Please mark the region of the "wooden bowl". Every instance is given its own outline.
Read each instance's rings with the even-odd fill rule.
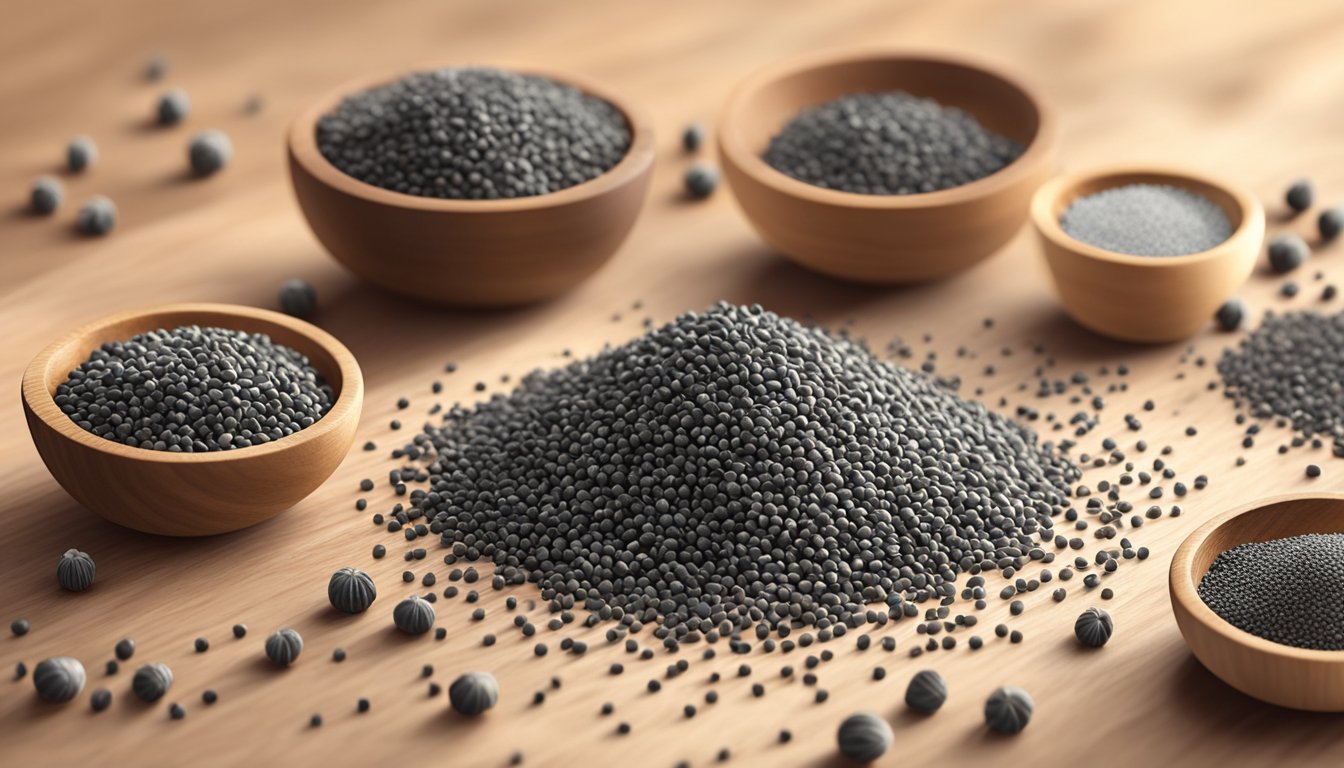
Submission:
[[[1191,172],[1156,168],[1123,166],[1061,176],[1040,187],[1032,201],[1031,213],[1058,296],[1068,314],[1082,325],[1102,335],[1126,341],[1146,343],[1170,342],[1190,337],[1208,325],[1217,309],[1242,286],[1253,270],[1265,233],[1264,209],[1258,199],[1235,186]],[[1109,188],[1139,183],[1175,186],[1203,196],[1224,210],[1235,231],[1219,246],[1200,253],[1169,257],[1138,256],[1111,252],[1074,239],[1063,231],[1059,218],[1075,199]]]
[[[1262,501],[1228,512],[1202,525],[1183,542],[1172,561],[1169,576],[1171,603],[1181,632],[1198,661],[1224,682],[1254,698],[1293,709],[1336,712],[1344,710],[1344,651],[1309,650],[1275,643],[1239,629],[1215,614],[1198,596],[1196,589],[1216,556],[1237,545],[1305,534],[1344,532],[1344,494],[1295,494]]]
[[[1004,72],[957,56],[890,51],[848,52],[811,56],[779,64],[752,77],[739,86],[723,114],[718,133],[721,162],[735,198],[760,236],[774,249],[807,268],[842,279],[881,284],[913,283],[949,276],[985,259],[1011,239],[1025,221],[1032,192],[1052,174],[1057,131],[1052,113],[1032,90]],[[966,111],[988,129],[1017,141],[1026,149],[1018,159],[995,174],[955,188],[914,195],[867,195],[831,190],[796,180],[768,165],[762,157],[771,139],[801,110],[851,93],[901,90]]]
[[[241,529],[267,520],[310,494],[338,467],[352,445],[362,405],[363,389],[362,373],[352,354],[334,337],[308,323],[271,311],[239,306],[206,303],[171,305],[118,313],[72,331],[45,348],[28,366],[22,381],[22,399],[31,436],[42,459],[58,483],[81,504],[111,522],[148,533],[177,536],[211,535]],[[140,332],[193,324],[259,332],[306,355],[335,392],[333,408],[312,426],[274,442],[240,449],[202,453],[174,453],[128,446],[93,434],[76,425],[53,401],[55,390],[92,351],[107,341],[127,339]]]
[[[289,170],[299,205],[319,241],[339,262],[361,277],[388,290],[435,303],[463,306],[497,306],[526,304],[559,295],[586,279],[612,256],[631,230],[647,193],[655,151],[652,131],[646,118],[621,97],[575,76],[526,70],[572,86],[608,102],[624,115],[632,133],[630,149],[618,164],[594,179],[550,194],[505,200],[451,200],[402,194],[370,185],[338,170],[317,150],[316,123],[346,96],[395,80],[408,72],[360,80],[341,87],[317,101],[295,119],[288,133]]]

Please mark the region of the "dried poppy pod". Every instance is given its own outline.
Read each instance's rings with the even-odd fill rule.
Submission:
[[[468,672],[458,677],[449,687],[449,697],[452,708],[461,714],[468,716],[478,716],[495,705],[498,701],[499,689],[497,681],[491,674],[484,672]]]
[[[837,736],[839,749],[844,756],[856,762],[867,763],[874,761],[883,755],[892,745],[893,735],[888,723],[873,713],[857,713],[846,718],[840,726]]]
[[[132,681],[132,689],[135,695],[143,701],[152,703],[163,697],[171,686],[173,682],[173,673],[167,665],[158,663],[144,665],[137,670]]]
[[[1075,635],[1080,643],[1086,646],[1096,648],[1105,645],[1114,632],[1114,623],[1110,614],[1102,608],[1090,607],[1081,613],[1076,619],[1074,629]]]
[[[932,714],[940,709],[946,700],[948,693],[946,683],[938,672],[931,670],[924,670],[915,674],[911,679],[905,695],[905,701],[908,707],[924,714]]]
[[[295,630],[290,628],[283,628],[268,637],[265,643],[265,651],[268,658],[276,665],[282,667],[287,667],[297,660],[303,649],[304,645],[301,635]]]
[[[84,552],[72,548],[67,550],[61,557],[57,565],[57,579],[63,589],[73,592],[80,592],[91,586],[94,580],[96,572],[96,566],[91,556]]]
[[[1027,726],[1034,711],[1034,701],[1026,691],[1020,688],[1005,685],[994,690],[985,703],[984,714],[986,723],[992,730],[1006,734],[1017,734]]]
[[[428,602],[418,595],[413,595],[401,601],[394,609],[393,617],[396,627],[403,632],[412,635],[418,635],[427,632],[433,625],[436,617],[434,609]]]
[[[35,668],[32,675],[33,683],[38,694],[43,700],[60,703],[70,701],[81,692],[86,681],[86,674],[82,663],[71,657],[59,656],[43,660]]]
[[[362,613],[368,609],[376,598],[377,593],[373,580],[366,572],[350,567],[344,567],[333,573],[328,584],[328,597],[332,606],[343,613],[352,614]]]

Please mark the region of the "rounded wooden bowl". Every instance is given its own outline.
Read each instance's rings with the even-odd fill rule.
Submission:
[[[1057,293],[1067,313],[1080,324],[1100,334],[1123,341],[1154,343],[1177,341],[1189,337],[1206,327],[1221,304],[1236,293],[1252,272],[1264,238],[1265,224],[1263,206],[1255,197],[1233,185],[1192,172],[1160,168],[1121,166],[1056,177],[1041,187],[1032,200],[1031,213]],[[1111,252],[1076,240],[1062,230],[1060,217],[1075,199],[1109,188],[1139,183],[1175,186],[1206,197],[1225,212],[1235,231],[1226,241],[1202,253],[1168,257],[1138,256]]]
[[[1017,79],[992,67],[956,56],[893,51],[847,52],[815,55],[782,63],[757,74],[738,87],[723,115],[718,133],[721,161],[732,192],[754,228],[771,247],[807,268],[842,279],[879,284],[913,283],[944,277],[965,269],[991,255],[1013,237],[1026,219],[1031,194],[1053,172],[1056,132],[1054,117],[1037,94]],[[1025,148],[1022,156],[999,172],[960,187],[914,195],[866,195],[821,188],[792,178],[768,165],[762,157],[772,137],[803,109],[853,93],[901,90],[964,110],[990,130],[1018,141]]]
[[[1221,515],[1198,528],[1182,543],[1172,562],[1169,575],[1171,602],[1180,631],[1197,659],[1222,681],[1256,699],[1295,709],[1336,712],[1344,710],[1344,651],[1309,650],[1278,644],[1238,629],[1214,613],[1198,596],[1197,587],[1218,554],[1241,544],[1306,534],[1344,532],[1344,494],[1295,494],[1257,502]]]
[[[402,194],[367,184],[338,170],[317,150],[316,123],[346,96],[395,80],[408,72],[363,79],[343,86],[318,100],[295,119],[288,133],[289,171],[299,205],[318,240],[343,265],[362,278],[391,291],[435,303],[463,306],[501,306],[525,304],[557,296],[589,277],[614,254],[634,224],[647,193],[655,151],[651,124],[627,100],[581,78],[529,69],[524,71],[564,83],[611,103],[624,115],[631,132],[631,146],[621,161],[599,177],[551,194],[505,200],[451,200]]]
[[[242,529],[268,519],[303,499],[329,477],[346,455],[354,439],[362,405],[363,389],[362,373],[352,354],[334,337],[306,322],[276,312],[241,306],[202,303],[163,306],[115,314],[68,333],[45,348],[28,366],[22,381],[22,397],[29,430],[39,454],[58,483],[82,505],[113,523],[148,533],[177,536],[202,536]],[[129,446],[86,432],[57,407],[53,393],[100,344],[159,328],[171,329],[185,325],[204,325],[268,334],[273,340],[305,354],[335,392],[335,404],[319,421],[295,434],[264,445],[204,453],[173,453]]]

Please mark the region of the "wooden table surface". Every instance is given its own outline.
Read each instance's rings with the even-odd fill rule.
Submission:
[[[91,675],[83,696],[64,707],[38,701],[29,679],[0,683],[0,765],[313,764],[503,765],[517,748],[531,765],[706,765],[725,746],[735,763],[825,765],[834,760],[836,724],[859,708],[888,715],[898,743],[882,764],[1339,764],[1344,755],[1339,719],[1264,706],[1219,683],[1188,654],[1169,611],[1165,567],[1181,539],[1209,516],[1255,498],[1305,488],[1340,490],[1344,466],[1319,450],[1274,451],[1288,436],[1271,428],[1255,449],[1242,452],[1232,404],[1205,386],[1215,374],[1194,362],[1236,339],[1209,331],[1185,345],[1141,349],[1113,344],[1076,329],[1056,307],[1029,231],[984,265],[938,285],[886,290],[848,286],[803,272],[771,253],[753,234],[724,189],[703,205],[681,200],[679,129],[693,118],[712,122],[735,81],[778,58],[825,47],[888,44],[971,52],[1015,66],[1053,99],[1062,118],[1062,166],[1072,169],[1120,161],[1184,162],[1247,185],[1266,200],[1271,232],[1312,227],[1282,215],[1281,190],[1296,176],[1311,175],[1325,199],[1344,199],[1344,6],[1335,0],[1245,5],[1203,1],[630,3],[358,2],[100,3],[11,3],[0,26],[0,187],[11,200],[0,213],[0,378],[10,389],[0,409],[0,620],[31,619],[28,637],[0,636],[0,668],[64,653],[82,659]],[[1009,614],[998,598],[981,614],[985,649],[942,651],[913,660],[914,622],[887,627],[899,650],[856,652],[852,636],[829,644],[837,656],[818,672],[830,701],[777,674],[809,653],[751,655],[752,680],[730,678],[742,658],[699,661],[653,696],[643,688],[671,659],[640,662],[602,641],[601,630],[540,632],[553,647],[564,635],[592,640],[589,654],[534,658],[495,591],[482,594],[487,620],[472,624],[462,597],[438,605],[447,640],[401,638],[390,629],[406,544],[368,521],[394,502],[381,483],[367,514],[353,511],[358,481],[396,466],[385,452],[354,452],[324,487],[280,518],[242,533],[201,540],[164,540],[123,531],[84,512],[50,479],[25,432],[17,390],[24,365],[58,333],[112,311],[157,302],[210,300],[273,307],[279,283],[294,275],[316,284],[322,306],[314,321],[343,340],[361,360],[369,389],[359,438],[391,447],[431,406],[430,382],[442,379],[444,402],[476,400],[472,384],[559,363],[565,346],[582,355],[637,334],[645,314],[662,321],[721,299],[756,303],[866,335],[878,349],[899,335],[984,394],[1070,416],[1067,399],[1035,400],[1031,343],[1044,343],[1056,362],[1050,377],[1086,370],[1105,389],[1120,361],[1129,364],[1128,391],[1108,394],[1101,425],[1079,448],[1096,453],[1103,437],[1173,446],[1171,461],[1185,477],[1207,472],[1210,488],[1182,499],[1183,517],[1159,519],[1128,535],[1154,553],[1107,579],[1118,631],[1106,649],[1083,653],[1071,639],[1074,616],[1100,599],[1075,580],[1062,606],[1045,589],[1027,596],[1020,646],[994,639],[990,628]],[[323,254],[294,204],[283,164],[282,129],[308,98],[360,73],[428,62],[536,63],[598,77],[644,104],[659,134],[659,165],[644,214],[619,256],[580,289],[556,301],[522,310],[468,313],[421,308],[361,285]],[[35,176],[59,171],[67,138],[87,132],[102,152],[90,173],[65,179],[69,200],[53,219],[30,216],[21,205]],[[503,688],[500,706],[475,723],[453,717],[420,676],[426,662],[444,687],[462,670],[492,670]],[[1293,302],[1276,296],[1280,281],[1258,271],[1243,294],[1259,308],[1319,305],[1315,271],[1344,280],[1344,246],[1329,247],[1296,276],[1304,290]],[[991,737],[981,723],[982,700],[1000,683],[1025,686],[1037,700],[1036,718],[1019,738]],[[370,570],[383,595],[368,616],[332,617],[323,589],[330,571],[347,564]],[[184,176],[187,137],[208,126],[228,131],[238,149],[232,167],[206,182]],[[902,714],[905,682],[919,668],[937,668],[952,687],[946,709],[928,720]],[[79,202],[99,192],[118,202],[121,223],[106,239],[79,238],[70,228]],[[54,562],[69,546],[91,551],[99,566],[95,588],[74,596],[55,586]],[[131,669],[150,660],[170,664],[177,680],[164,702],[143,706],[129,695]],[[286,624],[303,632],[307,646],[297,666],[277,672],[262,658],[263,637]],[[184,126],[162,130],[147,123],[157,91],[172,84],[189,90],[194,110]],[[730,673],[718,703],[685,720],[682,705],[702,701],[711,669]],[[102,669],[121,636],[138,640],[136,658],[110,679]],[[159,50],[171,59],[171,74],[158,86],[139,78],[146,56]],[[1150,397],[1158,404],[1136,436],[1121,421]],[[104,685],[116,696],[109,712],[91,714],[87,693]],[[387,427],[400,395],[413,401],[397,437]],[[537,707],[531,697],[555,675],[564,683]],[[435,548],[415,572],[448,572]],[[266,101],[259,116],[243,110],[253,92]],[[188,707],[184,722],[167,718],[170,701]],[[1309,460],[1325,465],[1322,479],[1303,478]],[[235,621],[252,628],[244,641],[230,636]],[[207,687],[221,695],[212,708],[199,703]],[[764,681],[768,695],[752,699],[749,682]],[[391,554],[374,562],[369,549],[381,541]],[[207,654],[192,652],[197,635],[212,641]],[[359,696],[373,701],[368,715],[354,712]],[[796,734],[789,746],[775,743],[783,727]],[[613,660],[626,662],[624,676],[606,674]],[[603,700],[617,704],[613,717],[597,715]]]

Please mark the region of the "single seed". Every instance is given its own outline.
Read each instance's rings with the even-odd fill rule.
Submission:
[[[159,124],[164,126],[175,125],[185,119],[190,112],[190,100],[185,91],[179,88],[174,88],[165,92],[159,97],[156,107],[156,117]]]
[[[1303,179],[1295,182],[1288,188],[1285,194],[1285,201],[1291,210],[1299,213],[1305,211],[1311,207],[1314,201],[1314,188],[1310,181]]]
[[[893,741],[893,736],[890,726],[881,718],[875,714],[863,712],[849,716],[841,723],[837,735],[839,750],[845,757],[859,763],[869,763],[876,760],[888,751]]]
[[[1094,607],[1089,607],[1080,614],[1075,621],[1074,632],[1077,639],[1081,644],[1089,647],[1098,648],[1105,645],[1112,635],[1114,630],[1114,623],[1110,614],[1105,610]]]
[[[717,188],[720,177],[718,169],[705,164],[697,163],[687,170],[684,177],[684,184],[687,194],[694,199],[705,199],[712,195]]]
[[[37,664],[33,671],[32,678],[38,697],[51,702],[66,702],[76,697],[82,690],[86,681],[86,673],[82,663],[71,657],[59,656],[45,659]],[[16,668],[16,677],[22,677],[22,668]]]
[[[468,672],[458,677],[449,687],[450,706],[460,714],[471,717],[480,715],[497,704],[499,693],[499,687],[494,677],[487,672]]]
[[[906,705],[913,710],[927,715],[937,712],[947,699],[948,691],[945,681],[938,672],[931,670],[922,670],[914,675],[908,684],[905,696]]]
[[[100,195],[90,198],[79,210],[76,217],[76,229],[83,234],[93,236],[105,235],[114,228],[117,220],[117,209],[115,205],[109,198]]]
[[[112,694],[108,689],[100,688],[92,692],[90,699],[90,706],[93,712],[101,712],[105,710],[110,706],[112,699]]]
[[[68,145],[66,155],[68,169],[74,173],[79,173],[85,170],[96,162],[98,155],[97,149],[92,139],[86,136],[81,135],[72,138]]]
[[[52,213],[59,208],[64,198],[64,189],[58,180],[50,176],[42,176],[35,181],[30,191],[30,202],[32,210],[38,214],[47,215]]]
[[[1026,691],[1017,687],[1004,686],[993,691],[985,703],[984,716],[986,723],[992,730],[1006,734],[1016,734],[1021,732],[1028,724],[1034,711],[1034,701]]]
[[[212,175],[226,167],[233,157],[233,145],[226,133],[216,130],[208,130],[198,134],[191,139],[188,148],[188,159],[191,170],[198,178]]]
[[[299,318],[309,318],[315,310],[317,300],[315,288],[306,281],[299,278],[290,278],[283,283],[278,296],[279,306],[284,313]]]
[[[266,639],[264,646],[266,655],[272,663],[280,667],[288,667],[297,660],[303,649],[304,645],[301,635],[295,630],[291,628],[282,628]]]
[[[141,667],[135,672],[132,682],[132,690],[136,697],[145,702],[152,703],[157,701],[163,697],[172,685],[174,677],[172,671],[167,665],[159,663],[151,663]]]

